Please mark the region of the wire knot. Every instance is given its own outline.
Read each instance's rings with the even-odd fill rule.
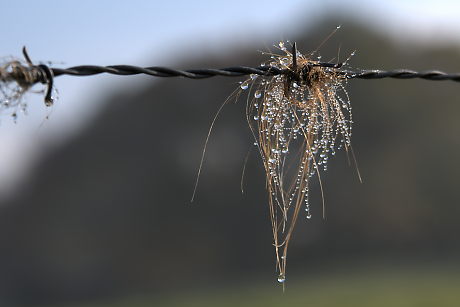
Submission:
[[[51,106],[53,103],[52,93],[53,87],[54,75],[52,69],[44,64],[34,65],[29,56],[25,47],[23,47],[23,55],[28,65],[25,65],[19,61],[11,61],[0,67],[0,80],[4,82],[15,82],[25,91],[37,83],[46,84],[47,88],[44,100],[46,106]]]

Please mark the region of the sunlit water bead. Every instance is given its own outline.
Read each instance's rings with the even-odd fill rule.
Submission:
[[[289,66],[287,65],[291,64],[291,62],[289,58],[285,57],[284,58],[280,58],[279,61],[279,63],[283,66]]]
[[[279,283],[283,283],[287,280],[286,279],[284,275],[279,275],[277,279],[277,280]]]
[[[259,98],[262,96],[262,92],[260,90],[256,90],[254,94],[254,97],[258,99]]]
[[[306,186],[304,190],[307,190],[304,192],[305,197],[304,199],[305,207],[306,219],[311,219],[312,216],[310,211],[309,196],[308,182],[308,178],[305,179],[306,185]]]
[[[349,59],[355,55],[356,55],[356,50],[354,51],[350,54]]]
[[[249,87],[249,82],[247,81],[245,81],[240,84],[240,88],[243,90],[247,90]]]
[[[25,115],[28,115],[28,105],[25,103],[23,102],[19,105],[21,113]]]
[[[285,46],[284,42],[279,42],[279,44],[278,45],[281,50],[286,52],[287,50]]]
[[[5,97],[1,97],[0,100],[0,105],[5,108],[8,108],[10,105],[10,101],[9,99]]]
[[[306,219],[310,220],[312,217],[310,210],[310,206],[308,202],[308,193],[305,200],[306,205],[305,206]]]

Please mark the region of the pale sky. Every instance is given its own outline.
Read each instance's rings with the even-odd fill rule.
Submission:
[[[314,1],[288,0],[284,1],[276,0],[252,1],[245,0],[221,1],[86,1],[17,1],[0,0],[2,38],[0,46],[0,56],[12,56],[21,57],[21,47],[26,44],[33,61],[52,61],[57,68],[85,64],[109,65],[114,64],[128,64],[144,66],[169,66],[176,60],[206,52],[218,53],[236,44],[273,43],[270,39],[277,36],[281,39],[288,39],[296,33],[296,25],[318,20],[327,12],[342,13],[367,22],[382,33],[406,39],[409,33],[412,39],[422,42],[448,41],[460,46],[460,1],[396,0],[379,1],[375,0],[322,0]],[[8,191],[27,171],[40,155],[53,145],[75,133],[97,110],[102,99],[114,88],[126,87],[135,88],[136,84],[131,77],[96,76],[92,77],[60,77],[55,80],[60,94],[55,106],[49,110],[45,109],[41,95],[28,95],[29,115],[19,117],[17,125],[7,116],[0,117],[0,195]],[[51,119],[42,122],[49,113]],[[146,84],[145,77],[141,83]]]

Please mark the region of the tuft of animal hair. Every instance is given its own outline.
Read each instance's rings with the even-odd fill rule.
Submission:
[[[351,106],[348,95],[344,87],[347,78],[338,69],[345,63],[332,65],[312,59],[313,53],[307,56],[298,52],[294,43],[291,50],[287,49],[284,42],[280,42],[278,46],[283,55],[271,54],[271,60],[263,64],[286,71],[286,73],[274,76],[254,76],[241,84],[241,89],[254,88],[253,96],[248,100],[246,113],[248,122],[251,129],[265,169],[268,204],[275,250],[278,281],[284,283],[286,279],[286,266],[289,246],[297,220],[303,211],[306,219],[310,219],[309,188],[312,178],[316,175],[319,181],[322,197],[323,193],[320,170],[326,170],[329,157],[336,154],[337,149],[344,148],[347,152],[351,148],[352,124]],[[323,196],[323,218],[325,216]]]
[[[31,88],[38,83],[47,83],[48,87],[45,99],[45,105],[48,107],[53,105],[54,98],[51,95],[53,90],[52,73],[45,65],[33,65],[24,46],[23,51],[25,62],[15,58],[5,59],[0,65],[0,112],[9,111],[15,121],[19,110],[25,113],[27,110],[27,104],[24,97],[26,93],[31,92]]]

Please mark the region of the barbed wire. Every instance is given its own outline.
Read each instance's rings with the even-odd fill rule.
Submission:
[[[284,74],[288,74],[292,71],[288,70],[265,66],[253,67],[240,66],[217,69],[202,69],[180,70],[164,67],[142,67],[127,65],[97,66],[93,65],[83,65],[63,69],[59,68],[50,68],[55,76],[65,75],[82,76],[87,76],[105,73],[117,75],[133,75],[144,74],[159,77],[182,77],[194,79],[201,79],[219,76],[235,77],[254,74],[255,75],[270,76]],[[407,69],[399,69],[390,71],[378,70],[344,71],[338,71],[348,79],[380,79],[384,78],[407,79],[418,78],[435,81],[450,80],[460,82],[460,73],[450,74],[436,70],[431,70],[420,72]],[[314,66],[330,67],[331,63],[319,63]]]
[[[359,72],[355,72],[343,71],[342,73],[346,75],[350,79],[354,78],[363,79],[380,79],[385,78],[406,79],[410,79],[419,78],[432,81],[440,81],[449,80],[457,82],[460,82],[460,73],[451,73],[451,74],[436,70],[431,70],[419,72],[407,69],[397,69],[389,71],[377,70],[363,70]]]
[[[0,68],[0,82],[16,81],[21,87],[26,89],[37,83],[47,84],[47,90],[45,96],[45,103],[52,104],[52,97],[53,82],[54,78],[62,75],[79,76],[90,76],[105,73],[109,74],[126,76],[142,74],[157,77],[181,77],[193,79],[203,79],[217,76],[234,77],[249,75],[271,76],[280,75],[292,75],[292,70],[269,66],[261,66],[255,67],[239,66],[216,69],[200,69],[180,70],[172,68],[155,66],[151,67],[143,67],[128,65],[113,65],[109,66],[87,65],[83,65],[66,68],[52,68],[45,64],[35,65],[32,62],[24,46],[23,53],[28,65],[24,65],[18,61],[13,61],[8,63]],[[410,79],[419,78],[432,81],[441,81],[448,80],[460,82],[460,73],[447,73],[436,70],[431,70],[419,72],[407,69],[398,69],[389,71],[379,70],[358,70],[360,71],[342,70],[342,63],[312,62],[309,67],[318,66],[331,69],[331,73],[339,74],[348,79],[381,79],[385,78],[404,79]]]

